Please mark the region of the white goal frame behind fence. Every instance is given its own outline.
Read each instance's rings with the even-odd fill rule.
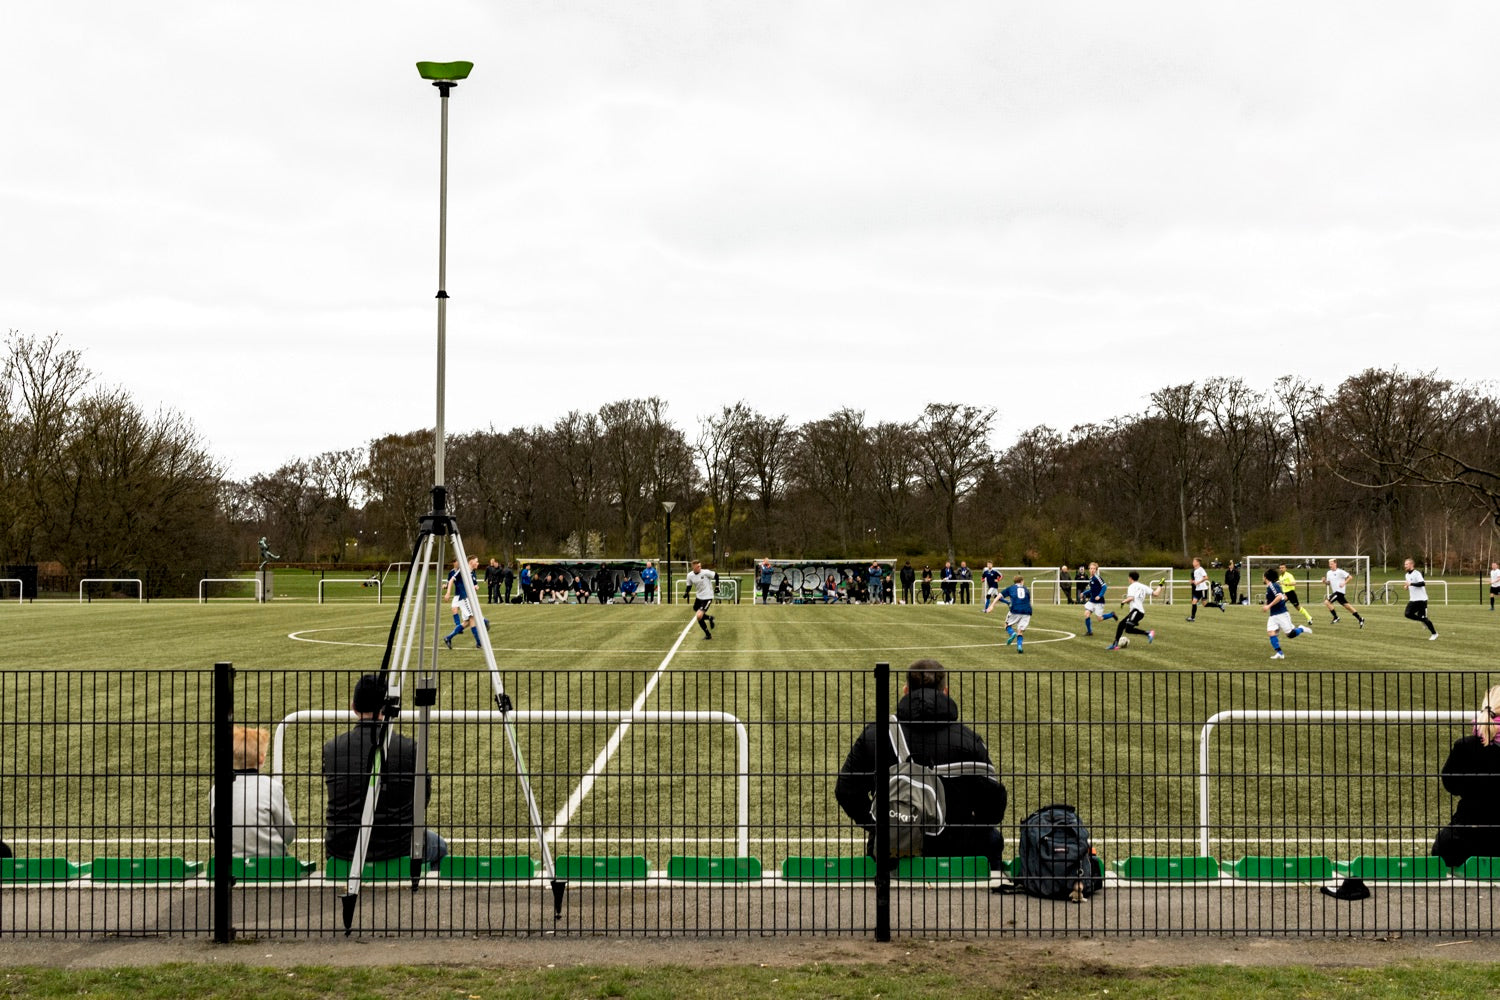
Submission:
[[[85,585],[92,583],[136,583],[138,594],[138,603],[143,603],[144,599],[143,581],[139,578],[87,578],[80,580],[79,593],[79,603],[85,603]]]
[[[1301,588],[1304,584],[1308,589],[1301,594],[1310,600],[1314,600],[1311,590],[1314,585],[1324,587],[1326,597],[1325,579],[1328,559],[1338,560],[1341,568],[1349,572],[1348,562],[1362,567],[1363,584],[1357,584],[1362,574],[1357,569],[1351,572],[1350,580],[1358,585],[1355,593],[1346,595],[1354,602],[1368,605],[1376,597],[1372,582],[1370,556],[1344,554],[1315,555],[1309,554],[1286,555],[1248,555],[1243,558],[1241,585],[1246,595],[1251,595],[1251,603],[1257,603],[1253,597],[1257,584],[1263,586],[1263,573],[1267,566],[1273,568],[1284,563]],[[1297,564],[1310,561],[1315,564],[1311,570]],[[1299,572],[1318,575],[1299,576]],[[1260,568],[1259,575],[1254,570],[1258,563]]]
[[[1149,584],[1154,580],[1160,580],[1163,592],[1164,604],[1173,604],[1174,568],[1167,566],[1100,566],[1098,570],[1101,575],[1107,573],[1119,573],[1126,574],[1133,569],[1141,575],[1141,582]],[[1119,598],[1112,598],[1106,593],[1106,604],[1119,602]],[[1156,597],[1147,597],[1146,604],[1155,604]],[[1123,592],[1123,586],[1119,592]]]
[[[490,710],[447,710],[435,709],[430,711],[430,722],[502,723],[507,721],[517,724],[570,722],[632,724],[714,723],[732,726],[736,737],[737,759],[735,774],[737,794],[736,840],[738,856],[749,857],[749,784],[750,752],[747,725],[734,715],[719,711],[550,710],[517,710],[506,713]],[[349,710],[312,709],[293,712],[282,719],[274,729],[271,778],[282,780],[285,733],[290,724],[333,721],[354,724],[358,718]],[[560,829],[555,841],[564,841],[569,839]]]
[[[994,566],[993,569],[1000,573],[999,590],[1002,591],[1013,583],[1016,575],[1022,576],[1024,585],[1035,591],[1037,586],[1054,586],[1060,583],[1060,574],[1056,568],[1050,570],[1051,576],[1045,575],[1050,571],[1042,570],[1043,575],[1031,579],[1030,574],[1038,572],[1037,567],[1013,566]],[[971,582],[980,588],[977,592],[980,598],[976,601],[979,611],[983,611],[985,595],[981,568],[980,574]],[[1060,603],[1060,587],[1058,587],[1053,603]]]
[[[1307,725],[1319,723],[1440,722],[1470,723],[1474,712],[1465,710],[1270,710],[1235,709],[1218,712],[1210,717],[1200,729],[1198,751],[1199,850],[1203,856],[1212,856],[1209,750],[1212,733],[1218,725],[1237,723],[1265,723],[1281,725]]]
[[[729,576],[716,577],[715,584],[715,602],[739,604],[739,581],[737,577]],[[683,583],[683,603],[693,598],[692,587],[681,580],[674,580],[674,583]],[[727,590],[729,596],[725,596]]]
[[[226,578],[203,578],[199,584],[199,604],[206,603],[206,585],[212,583],[225,583],[254,584],[253,600],[258,603],[262,603],[262,582],[259,575],[252,577]],[[245,600],[253,598],[241,597],[223,597],[222,600]]]
[[[18,604],[24,604],[24,581],[18,578],[0,578],[0,585],[13,583],[17,585],[18,589]]]
[[[325,578],[318,581],[318,604],[325,604],[324,589],[325,584],[343,584],[356,583],[368,586],[373,585],[377,591],[377,604],[383,604],[383,584],[377,576],[356,578]]]

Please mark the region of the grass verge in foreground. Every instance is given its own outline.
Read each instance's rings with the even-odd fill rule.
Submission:
[[[1303,997],[1470,997],[1488,994],[1500,985],[1500,966],[1471,963],[1418,962],[1364,969],[1293,966],[1270,968],[1208,967],[1137,969],[1096,964],[1027,966],[997,956],[977,955],[961,962],[917,960],[909,964],[818,964],[789,967],[661,967],[491,968],[415,967],[356,968],[300,967],[290,970],[241,966],[170,964],[157,967],[83,970],[4,968],[0,995],[38,997],[76,996],[145,998],[191,996],[198,998],[257,996],[258,1000],[312,997],[489,1000],[509,998],[659,998],[740,996],[921,998],[928,997],[1009,997],[1212,998],[1267,994]]]

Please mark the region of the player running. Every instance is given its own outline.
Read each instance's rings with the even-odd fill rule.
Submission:
[[[1226,610],[1223,601],[1214,601],[1210,599],[1210,584],[1207,571],[1203,567],[1200,559],[1195,557],[1192,561],[1192,583],[1193,595],[1190,616],[1185,620],[1190,623],[1195,621],[1198,610],[1200,604],[1209,607],[1217,607],[1223,614]]]
[[[1495,609],[1496,596],[1500,594],[1500,562],[1492,562],[1490,567],[1489,576],[1490,610],[1492,613]]]
[[[997,594],[995,600],[988,602],[983,612],[987,614],[1000,604],[1007,604],[1008,610],[1006,620],[1007,646],[1015,642],[1017,654],[1024,653],[1024,633],[1029,625],[1032,612],[1031,592],[1024,584],[1022,575],[1016,575],[1012,585]]]
[[[1157,596],[1161,593],[1161,586],[1152,587],[1140,582],[1138,571],[1132,570],[1127,574],[1132,583],[1127,588],[1125,600],[1121,601],[1121,606],[1129,604],[1131,609],[1119,623],[1117,627],[1114,643],[1108,647],[1109,652],[1122,648],[1122,636],[1126,633],[1145,635],[1149,643],[1154,641],[1155,630],[1143,630],[1138,627],[1144,616],[1144,599]]]
[[[1426,589],[1425,579],[1420,571],[1415,568],[1414,559],[1408,558],[1404,561],[1405,577],[1404,588],[1408,590],[1409,599],[1404,612],[1405,618],[1423,623],[1430,631],[1429,642],[1438,639],[1437,629],[1427,616],[1428,595]]]
[[[994,602],[999,598],[1001,573],[995,569],[992,562],[986,562],[985,567],[981,574],[984,587],[984,613],[989,613]]]
[[[1281,649],[1278,632],[1285,632],[1290,640],[1305,633],[1310,635],[1312,631],[1307,625],[1294,627],[1288,607],[1288,598],[1279,581],[1277,571],[1269,568],[1263,573],[1266,584],[1265,602],[1262,607],[1268,613],[1267,628],[1269,641],[1273,649],[1272,660],[1280,660],[1285,658]]]
[[[1328,559],[1329,568],[1324,580],[1328,588],[1328,593],[1324,603],[1332,616],[1332,624],[1338,624],[1340,619],[1336,605],[1341,605],[1352,614],[1362,630],[1366,621],[1353,606],[1348,603],[1346,593],[1347,583],[1352,575],[1340,568],[1337,559]]]
[[[468,628],[472,628],[477,649],[482,646],[478,628],[474,623],[473,603],[477,603],[473,571],[477,566],[477,557],[471,557],[466,570],[456,557],[445,584],[444,599],[450,599],[455,628],[443,639],[447,649],[452,649],[452,639],[461,634]]]
[[[690,571],[686,578],[687,585],[693,590],[694,598],[693,612],[697,623],[703,631],[705,640],[712,640],[712,630],[715,626],[714,616],[709,613],[715,594],[716,573],[712,570],[703,570],[700,560],[694,560]]]
[[[1086,636],[1093,636],[1091,622],[1093,617],[1098,617],[1101,622],[1116,618],[1116,613],[1103,611],[1105,607],[1103,600],[1107,587],[1099,573],[1098,563],[1090,563],[1088,567],[1089,578],[1081,593],[1085,611],[1084,626]]]
[[[1284,596],[1286,604],[1295,609],[1304,616],[1305,620],[1310,623],[1312,617],[1310,612],[1302,607],[1296,591],[1296,578],[1289,570],[1285,563],[1278,566],[1279,574],[1278,583]]]

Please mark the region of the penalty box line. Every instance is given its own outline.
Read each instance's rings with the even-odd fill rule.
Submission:
[[[565,804],[544,834],[545,840],[555,843],[593,787],[597,779],[614,755],[633,724],[633,720],[627,716],[618,726]],[[641,711],[688,634],[697,624],[697,617],[690,617],[676,640],[630,708],[631,717]]]

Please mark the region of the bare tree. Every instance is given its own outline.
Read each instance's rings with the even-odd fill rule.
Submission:
[[[957,561],[955,531],[956,512],[959,500],[972,490],[992,456],[988,441],[996,410],[960,404],[934,404],[927,405],[917,423],[915,440],[928,487],[940,501],[944,517],[944,532],[949,561]]]
[[[795,432],[790,428],[787,416],[779,415],[774,417],[753,413],[743,429],[745,459],[756,489],[756,499],[761,515],[762,543],[766,554],[772,552],[771,521],[773,507],[785,493],[787,477],[795,449]]]
[[[1246,470],[1260,436],[1264,396],[1250,388],[1240,377],[1216,377],[1207,381],[1203,388],[1204,408],[1216,447],[1216,454],[1224,475],[1223,492],[1229,520],[1231,552],[1237,556],[1242,552],[1242,515]]]
[[[587,557],[593,513],[601,486],[600,424],[596,415],[573,410],[555,423],[549,435],[553,460],[564,487],[564,498],[572,514],[571,528],[577,534],[579,555]]]
[[[1156,390],[1150,397],[1161,418],[1167,452],[1171,459],[1176,487],[1182,551],[1184,562],[1191,558],[1188,524],[1190,510],[1189,501],[1194,495],[1195,484],[1201,479],[1202,449],[1202,401],[1196,385],[1191,382]]]
[[[722,565],[725,547],[728,543],[735,508],[749,476],[749,468],[744,456],[744,429],[750,418],[750,411],[742,401],[730,406],[725,406],[716,414],[702,419],[695,449],[700,465],[711,510],[713,533],[712,559],[715,565]]]
[[[877,520],[877,533],[890,540],[907,530],[915,497],[914,492],[920,478],[920,465],[915,444],[915,431],[911,423],[881,422],[870,429],[868,469],[871,495]]]
[[[805,423],[798,431],[794,466],[797,478],[815,495],[823,500],[836,527],[841,557],[849,557],[855,494],[864,476],[863,468],[868,456],[868,437],[863,412],[842,408],[829,417]]]

